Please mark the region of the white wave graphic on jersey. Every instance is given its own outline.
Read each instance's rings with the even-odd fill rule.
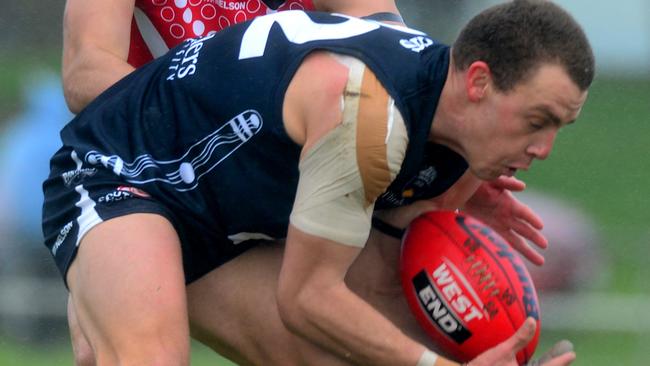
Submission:
[[[246,110],[233,118],[221,127],[193,145],[178,159],[163,161],[153,159],[150,154],[144,154],[137,157],[130,163],[115,155],[108,156],[96,151],[90,151],[85,156],[85,161],[93,165],[101,164],[118,175],[126,178],[127,182],[141,184],[158,181],[173,185],[177,191],[188,191],[197,187],[199,179],[227,158],[236,150],[262,129],[262,117],[256,110]],[[153,169],[159,170],[161,172],[148,172],[146,177],[142,177],[145,171]]]

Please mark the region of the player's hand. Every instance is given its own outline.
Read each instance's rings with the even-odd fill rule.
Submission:
[[[550,349],[538,360],[532,360],[525,366],[542,366],[547,364],[551,360],[558,357],[570,352],[573,352],[573,344],[567,340],[563,340],[558,342]]]
[[[528,318],[512,337],[483,353],[467,364],[469,366],[517,366],[516,354],[522,349],[531,341],[535,334],[536,323],[533,318]],[[576,356],[573,351],[567,349],[567,352],[560,353],[559,355],[555,355],[549,352],[543,357],[544,361],[535,365],[552,366],[564,366],[569,365],[574,361]]]
[[[530,208],[513,196],[512,192],[524,191],[525,183],[517,178],[502,176],[492,181],[482,183],[474,194],[466,203],[463,210],[491,227],[503,237],[516,250],[534,264],[539,265],[544,264],[544,257],[530,246],[526,239],[541,248],[546,248],[548,244],[547,240],[541,232],[543,225],[541,218]]]

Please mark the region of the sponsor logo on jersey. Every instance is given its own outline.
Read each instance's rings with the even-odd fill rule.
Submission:
[[[440,290],[430,279],[426,272],[423,270],[413,277],[412,282],[418,298],[421,305],[434,325],[457,343],[461,344],[473,335],[464,325],[453,309],[453,305],[449,303],[445,296],[444,290]],[[436,276],[444,276],[438,269],[433,272],[434,280]],[[470,318],[475,318],[478,316],[473,314]],[[468,305],[464,303],[462,306]],[[456,306],[461,307],[461,305]]]
[[[430,46],[434,43],[432,39],[425,37],[421,36],[417,36],[409,39],[404,39],[400,40],[400,45],[406,48],[418,53],[422,51],[426,48]]]
[[[213,4],[222,9],[229,10],[246,10],[247,1],[239,1],[217,0],[207,0],[206,2]]]
[[[81,168],[83,169],[78,169],[65,172],[61,175],[65,185],[68,187],[72,185],[76,185],[82,182],[86,177],[90,177],[96,174],[97,170],[94,168]]]
[[[169,72],[168,76],[166,80],[170,81],[184,78],[188,76],[194,75],[197,70],[197,64],[200,53],[205,41],[212,38],[216,35],[216,31],[200,38],[187,40],[181,49],[177,51],[172,59],[168,68]]]
[[[62,243],[63,243],[68,235],[72,229],[73,225],[73,221],[70,221],[61,229],[51,250],[52,254],[56,255],[57,252]]]

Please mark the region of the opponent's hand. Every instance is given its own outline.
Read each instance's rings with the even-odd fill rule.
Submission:
[[[547,248],[548,242],[540,230],[544,227],[541,219],[533,210],[513,196],[512,192],[524,191],[525,183],[517,178],[503,176],[489,182],[483,182],[472,196],[465,204],[463,210],[488,225],[501,235],[516,250],[534,264],[539,265],[544,264],[544,257],[529,245],[526,239],[541,248]]]
[[[536,323],[533,318],[528,318],[512,337],[483,353],[467,364],[469,366],[517,366],[516,354],[522,349],[531,341],[535,334]],[[554,354],[552,349],[535,365],[552,366],[564,366],[569,365],[575,360],[576,354],[571,350],[564,349],[565,352]],[[562,345],[559,349],[555,350],[556,353],[563,350],[566,345]]]

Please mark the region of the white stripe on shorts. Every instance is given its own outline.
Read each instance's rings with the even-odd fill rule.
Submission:
[[[79,244],[84,235],[92,228],[103,221],[99,216],[95,209],[96,203],[90,198],[87,190],[82,185],[78,185],[74,188],[81,196],[79,201],[75,205],[81,209],[81,213],[77,220],[79,226],[79,230],[76,241],[76,246],[79,246]]]

